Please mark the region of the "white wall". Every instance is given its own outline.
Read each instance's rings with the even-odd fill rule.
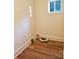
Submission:
[[[36,26],[36,30],[37,34],[39,34],[43,36],[46,36],[52,39],[53,40],[64,41],[64,6],[63,8],[64,4],[64,2],[65,1],[61,0],[62,2],[62,9],[60,14],[55,13],[51,15],[48,13],[48,0],[34,0],[35,8],[35,12]],[[56,39],[55,40],[55,38],[56,38]]]
[[[30,44],[30,40],[35,33],[34,26],[34,24],[33,17],[30,17],[29,14],[29,5],[33,4],[32,3],[32,1],[30,0],[14,0],[14,46],[15,56],[23,50],[24,48]]]

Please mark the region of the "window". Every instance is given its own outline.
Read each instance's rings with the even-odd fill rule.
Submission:
[[[61,12],[61,0],[48,0],[48,13],[52,14],[53,13],[57,13]]]

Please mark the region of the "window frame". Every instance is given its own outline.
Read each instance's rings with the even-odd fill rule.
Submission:
[[[59,1],[57,0],[48,0],[48,13],[52,14],[55,13],[61,13],[62,5],[61,6],[62,2],[61,0],[60,1],[60,10],[58,12],[55,8],[56,8],[56,1]],[[54,11],[50,11],[50,2],[54,2],[54,7]]]

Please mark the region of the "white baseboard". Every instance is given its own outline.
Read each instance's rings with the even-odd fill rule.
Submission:
[[[15,58],[26,48],[31,44],[31,41],[29,40],[26,42],[17,49],[14,53],[14,58]]]
[[[64,42],[64,37],[62,37],[54,35],[50,36],[50,35],[38,34],[41,36],[49,39],[50,40],[57,41]]]
[[[64,37],[57,36],[53,36],[49,39],[52,40],[57,41],[64,42]]]
[[[35,36],[37,35],[33,34],[29,36],[29,40],[28,40],[22,45],[14,52],[14,58],[15,58],[26,48],[31,44],[31,39],[34,39],[35,41]]]

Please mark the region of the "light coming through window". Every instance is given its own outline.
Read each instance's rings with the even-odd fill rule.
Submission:
[[[55,13],[61,12],[61,0],[48,0],[48,13],[52,14]]]
[[[32,11],[31,4],[29,7],[30,17],[32,17]]]

